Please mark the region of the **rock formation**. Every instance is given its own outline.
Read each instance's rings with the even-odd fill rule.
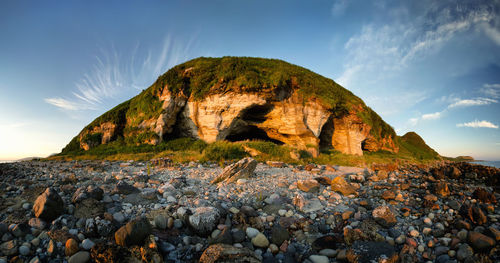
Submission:
[[[223,58],[198,58],[174,67],[162,76],[149,88],[137,96],[102,115],[82,130],[63,151],[88,150],[94,147],[122,138],[124,143],[133,145],[144,144],[156,144],[174,137],[190,137],[210,142],[221,140],[235,141],[260,139],[293,146],[317,155],[319,149],[329,148],[348,154],[362,155],[364,151],[384,151],[399,152],[399,147],[397,137],[393,129],[357,97],[333,81],[300,67],[276,60],[253,58],[225,57]]]

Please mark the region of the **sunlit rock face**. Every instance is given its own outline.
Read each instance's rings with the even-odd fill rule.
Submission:
[[[254,58],[201,58],[176,66],[163,75],[149,88],[130,100],[123,103],[99,117],[86,127],[80,133],[68,146],[68,150],[86,150],[120,139],[127,145],[151,144],[156,145],[166,140],[179,137],[189,137],[199,139],[209,143],[222,140],[232,141],[263,140],[289,145],[300,150],[306,150],[316,157],[321,150],[334,149],[344,154],[362,155],[364,151],[377,151],[382,150],[397,152],[399,147],[395,142],[395,131],[357,97],[331,80],[299,67],[282,61]]]
[[[296,92],[292,92],[279,101],[268,94],[231,92],[223,94],[216,94],[208,96],[202,100],[196,100],[191,97],[187,97],[182,93],[174,95],[165,88],[159,97],[163,110],[157,115],[143,121],[133,129],[153,132],[158,135],[145,143],[156,144],[172,135],[175,130],[178,136],[183,136],[195,138],[210,142],[221,140],[235,141],[256,139],[267,140],[282,144],[286,144],[301,149],[316,149],[320,147],[329,147],[346,154],[363,155],[363,150],[374,151],[382,149],[390,151],[397,151],[397,147],[390,136],[376,140],[370,133],[371,126],[363,121],[358,115],[356,110],[340,116],[325,107],[316,99],[305,99]],[[119,123],[105,122],[80,135],[80,147],[86,151],[100,144],[105,144],[117,137]],[[93,134],[100,134],[101,136],[92,140],[85,138]]]
[[[339,117],[324,107],[315,99],[306,100],[297,93],[293,92],[281,100],[275,100],[267,94],[249,93],[231,93],[211,95],[200,101],[192,98],[187,99],[183,94],[176,96],[167,95],[163,97],[164,110],[158,119],[155,130],[161,138],[173,131],[174,125],[185,136],[196,138],[209,142],[220,140],[236,141],[250,139],[259,139],[268,140],[293,146],[300,149],[317,148],[321,145],[331,147],[343,153],[349,154],[362,155],[363,150],[374,151],[382,149],[393,151],[398,151],[391,137],[383,138],[380,142],[370,135],[370,126],[362,121],[354,111]]]

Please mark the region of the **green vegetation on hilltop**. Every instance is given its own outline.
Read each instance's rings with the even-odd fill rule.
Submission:
[[[211,94],[222,93],[232,90],[249,92],[289,90],[294,87],[298,88],[305,98],[315,97],[321,100],[324,104],[332,109],[341,109],[353,104],[361,103],[361,100],[332,80],[324,77],[307,69],[276,59],[270,59],[246,57],[232,57],[212,58],[200,57],[174,67],[158,78],[153,86],[159,88],[168,85],[169,90],[173,93],[183,92],[188,96],[192,95],[196,99],[201,99]]]

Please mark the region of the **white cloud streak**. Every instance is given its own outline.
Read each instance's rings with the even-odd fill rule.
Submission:
[[[480,128],[490,128],[497,129],[500,127],[488,121],[484,120],[480,121],[476,120],[474,121],[465,123],[461,123],[456,125],[457,127],[461,127]]]
[[[435,120],[441,118],[442,112],[434,112],[436,113],[425,114],[424,113],[421,117],[422,120]]]
[[[498,101],[494,99],[486,98],[478,98],[474,99],[467,99],[459,100],[449,105],[448,108],[464,107],[473,106],[477,106],[488,105],[494,103],[498,103]]]
[[[89,108],[85,106],[87,105],[81,105],[71,101],[61,98],[47,98],[43,100],[45,101],[45,102],[65,110],[75,111],[76,110],[87,109]]]
[[[449,99],[446,95],[437,100],[440,101],[447,101],[451,100],[452,102],[443,110],[439,112],[423,114],[419,117],[409,119],[408,122],[411,126],[416,126],[420,121],[431,120],[436,120],[441,118],[446,113],[451,110],[458,108],[476,106],[480,106],[487,105],[495,103],[498,103],[498,100],[489,98],[460,99],[453,97],[453,99]]]
[[[88,73],[84,74],[82,78],[75,83],[75,88],[70,98],[54,97],[43,99],[48,103],[61,109],[67,111],[78,111],[92,109],[96,109],[107,100],[113,99],[127,91],[130,92],[137,90],[145,89],[155,81],[157,77],[173,66],[187,59],[193,40],[189,41],[187,44],[181,43],[168,35],[164,40],[160,50],[156,51],[149,50],[145,56],[138,56],[139,44],[134,48],[129,56],[121,56],[113,46],[110,51],[101,50],[101,55],[96,57],[96,63]]]

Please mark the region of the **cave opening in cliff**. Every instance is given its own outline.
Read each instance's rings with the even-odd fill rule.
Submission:
[[[237,129],[236,129],[227,136],[226,135],[226,140],[233,142],[250,140],[248,141],[269,141],[279,145],[283,145],[284,143],[278,140],[270,138],[265,131],[253,125],[249,125],[241,127],[241,126]]]
[[[272,110],[274,106],[271,104],[266,104],[262,105],[254,105],[249,107],[242,111],[240,118],[244,121],[251,123],[260,123],[264,122],[267,118],[266,115]]]
[[[332,143],[332,139],[334,131],[334,125],[333,118],[331,117],[330,116],[323,126],[319,136],[319,146],[320,150],[326,150],[333,149]]]
[[[366,141],[366,139],[362,141],[361,144],[361,148],[363,151],[367,151],[366,144],[367,139]]]

